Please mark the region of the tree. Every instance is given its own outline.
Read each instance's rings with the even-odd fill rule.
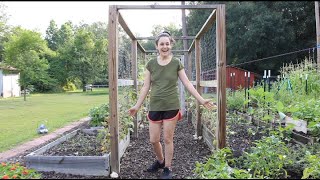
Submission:
[[[4,43],[7,39],[7,37],[6,37],[9,33],[9,27],[7,25],[8,16],[6,12],[6,7],[5,5],[0,3],[0,62],[4,61],[3,60],[3,52],[4,48],[3,45]]]
[[[314,4],[309,2],[297,1],[293,2],[285,1],[262,1],[252,2],[248,1],[222,2],[218,1],[204,2],[191,2],[194,4],[225,4],[226,8],[227,64],[239,66],[245,69],[259,73],[263,73],[263,69],[270,69],[274,72],[278,71],[282,64],[288,62],[297,62],[305,56],[305,52],[265,60],[254,63],[250,63],[239,65],[237,64],[245,63],[249,61],[265,58],[294,51],[311,47],[315,45],[315,31]],[[199,31],[210,13],[204,10],[191,10],[187,18],[187,23],[188,31],[190,35],[194,34]]]
[[[57,25],[53,19],[52,21],[51,19],[50,24],[46,31],[46,35],[45,39],[48,43],[48,46],[51,50],[56,51],[58,48],[58,42],[59,36],[58,32],[59,30],[57,26]]]
[[[62,90],[62,87],[66,85],[70,79],[69,75],[71,70],[71,63],[74,58],[73,48],[74,40],[74,33],[73,26],[71,22],[67,22],[61,25],[62,26],[58,29],[56,26],[55,22],[52,20],[46,32],[46,41],[48,42],[50,49],[56,51],[57,55],[53,57],[49,57],[48,60],[50,65],[49,68],[49,73],[52,78],[56,79],[57,83],[55,90],[56,91]]]
[[[19,83],[22,89],[27,89],[31,85],[40,84],[46,86],[53,80],[47,75],[48,63],[46,58],[45,60],[45,55],[53,55],[53,53],[47,46],[46,41],[42,39],[40,33],[28,30],[23,29],[19,27],[14,29],[13,34],[9,37],[9,41],[4,44],[5,63],[9,65],[17,68],[20,72],[20,78]],[[24,96],[24,100],[26,100],[26,96]]]
[[[71,63],[72,69],[71,67],[70,75],[74,78],[78,78],[81,82],[83,89],[83,91],[86,91],[85,85],[88,83],[92,83],[93,80],[99,71],[96,71],[95,66],[96,68],[95,64],[97,63],[97,59],[93,57],[93,53],[95,45],[93,38],[93,33],[90,32],[84,29],[79,29],[75,36],[73,51],[74,53],[74,58],[72,62]]]

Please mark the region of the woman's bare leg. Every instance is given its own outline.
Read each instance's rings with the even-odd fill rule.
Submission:
[[[153,147],[155,155],[156,155],[157,160],[161,163],[163,162],[164,158],[162,150],[162,146],[160,142],[161,129],[162,123],[156,123],[149,121],[149,129],[150,141]]]
[[[173,155],[174,150],[173,139],[176,125],[178,118],[177,116],[174,120],[167,120],[163,121],[163,129],[164,135],[165,153],[165,167],[166,167],[170,168],[171,166]]]

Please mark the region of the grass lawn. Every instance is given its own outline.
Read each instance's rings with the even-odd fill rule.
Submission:
[[[42,135],[37,134],[37,129],[40,124],[45,124],[49,131],[49,133],[70,123],[78,120],[84,117],[87,117],[90,109],[103,103],[109,102],[108,88],[96,88],[92,91],[84,92],[84,93],[80,91],[54,94],[32,94],[27,96],[27,101],[23,101],[23,97],[9,98],[4,98],[0,99],[0,152],[8,150],[18,145]]]

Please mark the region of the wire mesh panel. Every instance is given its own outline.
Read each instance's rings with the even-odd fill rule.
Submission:
[[[215,24],[214,24],[207,33],[205,33],[200,42],[201,42],[201,68],[201,75],[200,80],[203,81],[207,81],[216,80],[216,31]],[[215,88],[211,88],[210,92],[215,92]]]
[[[146,54],[142,50],[138,48],[137,55],[137,66],[138,72],[137,76],[138,86],[138,93],[141,92],[141,88],[143,87],[143,83],[145,76],[146,64],[148,61]],[[138,121],[140,121],[139,124],[146,122],[146,118],[149,107],[149,96],[148,94],[143,103],[143,104],[140,109],[138,116]],[[139,95],[140,94],[137,94],[136,99],[136,101]]]
[[[188,119],[191,119],[191,121],[195,128],[196,128],[196,116],[197,112],[196,105],[196,99],[188,92],[186,92],[187,107],[188,115]],[[190,70],[191,72],[190,77],[189,79],[194,86],[195,88],[196,80],[196,75],[195,52],[195,48],[193,48],[189,54],[188,60],[191,65],[187,68],[191,67]]]
[[[217,78],[216,54],[216,24],[214,23],[206,33],[201,37],[200,41],[201,61],[200,65],[201,69],[200,76],[200,82],[207,82],[205,83],[199,83],[202,87],[202,96],[206,99],[210,99],[214,102],[216,102]],[[217,114],[217,110],[208,110],[204,108],[201,111],[201,120],[202,124],[206,127],[214,134],[216,128]]]
[[[118,42],[119,44],[118,53],[118,97],[119,123],[119,133],[120,139],[124,138],[128,131],[132,131],[133,127],[133,121],[132,117],[130,117],[128,113],[128,109],[134,105],[136,98],[136,93],[133,85],[132,64],[132,42],[130,38],[122,28],[123,27],[119,26],[119,31]]]
[[[118,68],[118,79],[132,79],[132,70],[131,72],[132,65],[131,58],[132,48],[131,50],[132,45],[130,37],[128,36],[120,26],[119,34],[119,38],[118,40],[119,44],[118,55],[118,63],[119,61]]]
[[[208,30],[200,39],[200,57],[200,64],[200,93],[204,99],[210,99],[216,103],[216,99],[217,93],[216,94],[217,80],[217,76],[216,53],[216,24],[214,23]],[[217,118],[217,113],[216,109],[212,110],[208,110],[201,106],[200,107],[201,124],[204,130],[201,132],[206,132],[202,136],[210,136],[209,139],[215,139],[215,135]],[[196,105],[197,100],[187,92],[188,115],[191,119],[192,124],[194,125],[195,129],[197,129],[197,117],[198,111]],[[191,73],[190,76],[190,80],[196,88],[197,72],[196,73],[197,66],[196,53],[197,45],[196,43],[189,53],[189,63],[191,63],[190,69]],[[211,145],[214,142],[209,142]]]

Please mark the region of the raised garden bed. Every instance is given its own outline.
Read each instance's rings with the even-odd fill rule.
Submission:
[[[78,150],[76,153],[64,152],[63,148],[59,150],[62,155],[58,155],[56,154],[50,155],[50,151],[52,148],[56,148],[64,143],[67,143],[77,136],[82,133],[87,134],[91,134],[91,140],[97,136],[92,135],[92,131],[96,131],[94,129],[91,131],[87,129],[78,129],[52,142],[41,148],[36,150],[25,156],[26,166],[30,168],[36,169],[38,171],[48,172],[53,171],[58,173],[62,173],[76,175],[104,176],[108,176],[110,173],[110,157],[111,153],[90,155],[81,152],[80,148],[74,148]],[[130,142],[130,133],[126,137],[120,141],[119,145],[120,157],[122,157],[124,153]],[[89,146],[93,146],[91,143]],[[94,147],[95,150],[97,147]],[[54,150],[55,152],[58,150]],[[89,147],[86,148],[89,149]]]
[[[296,143],[305,144],[314,144],[316,142],[316,138],[311,136],[307,133],[299,132],[295,130],[294,129],[291,133],[291,136],[294,142],[295,141]],[[251,116],[240,112],[235,112],[239,115],[240,115],[246,119],[252,122],[253,124],[257,126],[262,125],[268,127],[274,126],[273,127],[277,126],[277,124],[275,123],[267,123],[260,120],[256,119]],[[282,125],[285,125],[285,123],[282,123]]]

